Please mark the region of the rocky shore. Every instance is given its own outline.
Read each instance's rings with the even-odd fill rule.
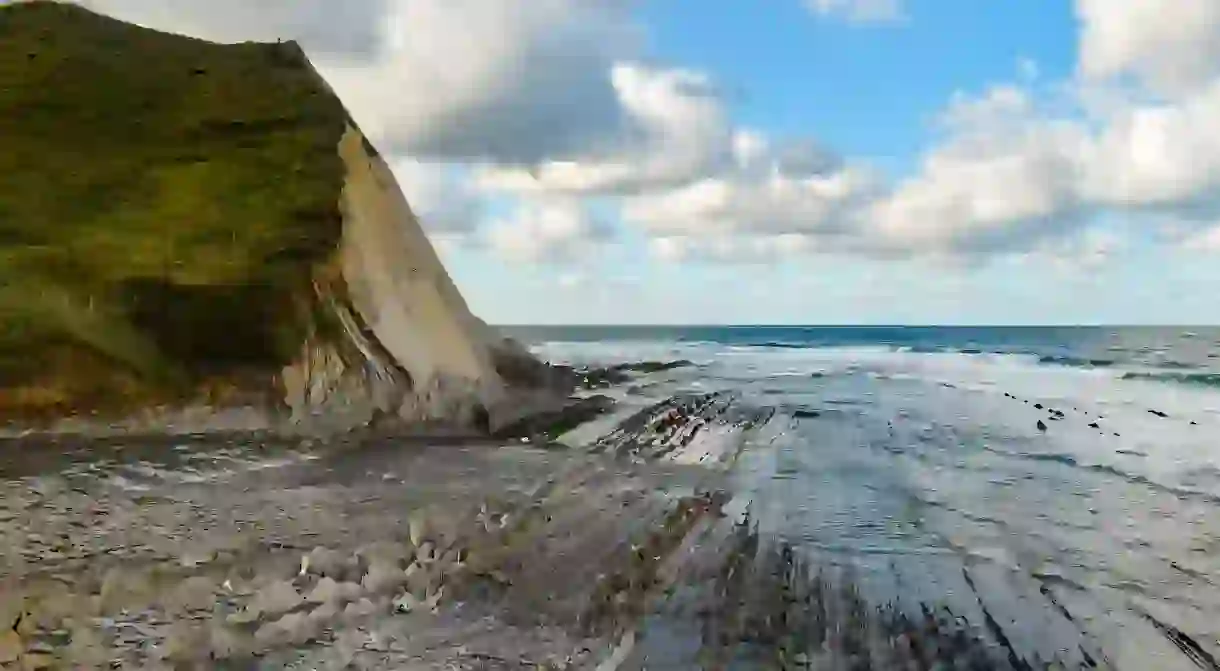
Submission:
[[[50,444],[23,450],[19,440],[0,449],[0,669],[573,669],[734,668],[824,669],[955,668],[976,670],[1033,668],[985,604],[999,584],[984,571],[961,574],[978,599],[977,613],[952,610],[935,595],[872,602],[850,567],[813,560],[757,526],[773,512],[752,510],[759,497],[742,489],[742,471],[803,422],[823,420],[809,409],[751,405],[733,392],[629,394],[637,384],[664,390],[666,369],[649,365],[608,387],[590,383],[565,413],[543,417],[504,437],[410,437],[372,429],[325,441],[294,441],[251,435],[97,445],[48,457]],[[1051,668],[1115,668],[1087,642],[1072,650],[1050,650]],[[571,371],[595,381],[603,371]]]
[[[658,463],[644,469],[592,450],[544,450],[547,440],[613,408],[609,397],[595,396],[572,403],[567,411],[537,417],[504,440],[406,438],[369,432],[315,444],[233,434],[142,446],[116,441],[107,448],[66,450],[48,457],[55,444],[5,443],[0,496],[0,566],[2,574],[0,661],[4,668],[289,668],[300,662],[307,668],[403,668],[402,664],[487,668],[495,660],[517,656],[563,669],[597,657],[641,615],[642,605],[662,581],[659,566],[700,522],[714,516],[723,502],[710,492],[707,472]],[[642,441],[683,443],[673,431],[674,409],[648,408],[658,419],[649,431],[637,416],[622,429]],[[469,649],[481,639],[485,650]]]

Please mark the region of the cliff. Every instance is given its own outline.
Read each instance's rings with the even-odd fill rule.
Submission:
[[[0,7],[0,423],[72,428],[107,422],[115,429],[189,422],[194,431],[228,423],[231,428],[343,429],[384,419],[486,428],[515,415],[508,391],[510,383],[537,380],[542,365],[472,315],[404,199],[387,165],[295,43],[220,45],[130,25],[69,4],[38,0]]]

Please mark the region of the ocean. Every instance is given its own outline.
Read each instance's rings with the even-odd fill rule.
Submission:
[[[36,447],[13,441],[0,456],[0,582],[15,574],[33,590],[83,584],[79,597],[98,605],[112,574],[211,580],[224,618],[240,605],[219,580],[300,579],[301,554],[323,548],[356,559],[365,549],[395,547],[413,534],[415,513],[445,514],[475,540],[512,539],[494,573],[455,588],[435,614],[403,614],[379,597],[368,620],[333,621],[357,638],[281,647],[258,668],[351,668],[330,659],[352,640],[362,668],[531,668],[556,659],[556,668],[695,669],[940,670],[1117,669],[1137,671],[1220,670],[1220,328],[774,327],[581,327],[504,328],[553,363],[582,367],[683,360],[679,367],[631,372],[623,382],[580,391],[606,412],[566,429],[497,438],[406,436],[377,431],[305,441],[250,435],[61,440]],[[89,621],[128,668],[144,668],[179,616],[155,606],[111,609]],[[39,644],[55,649],[63,639],[51,626]]]
[[[1170,327],[1032,326],[1010,327],[958,326],[506,326],[503,331],[527,343],[554,346],[600,344],[604,347],[587,351],[604,351],[636,345],[715,346],[791,349],[870,347],[888,349],[896,352],[1012,355],[1038,359],[1038,363],[1087,368],[1115,368],[1136,377],[1148,375],[1155,379],[1209,385],[1220,385],[1220,380],[1211,377],[1220,369],[1220,327]]]
[[[643,376],[607,393],[624,405],[618,417],[678,394],[724,392],[740,407],[773,411],[773,419],[749,434],[730,475],[736,497],[765,538],[792,546],[818,574],[839,576],[832,584],[852,586],[872,608],[895,608],[915,619],[934,611],[952,621],[973,622],[1016,668],[1215,669],[1220,647],[1220,329],[1199,327],[578,327],[507,327],[506,331],[552,362],[581,366],[649,360],[689,360],[693,365]]]

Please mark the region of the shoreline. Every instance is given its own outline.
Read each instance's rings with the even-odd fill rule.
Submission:
[[[3,481],[0,528],[13,544],[0,553],[8,587],[5,603],[24,603],[20,621],[21,664],[46,669],[62,663],[114,663],[159,668],[180,664],[254,662],[267,669],[304,654],[315,668],[336,668],[362,655],[393,653],[368,648],[373,634],[418,640],[423,631],[467,636],[490,617],[501,624],[480,634],[487,652],[468,654],[450,645],[413,654],[400,649],[399,661],[418,656],[452,663],[509,659],[512,646],[531,647],[521,658],[548,658],[555,668],[569,668],[599,656],[628,625],[629,612],[600,612],[591,605],[605,588],[594,574],[632,569],[631,547],[669,525],[690,495],[668,494],[695,489],[707,473],[676,465],[644,470],[605,455],[449,435],[440,446],[433,437],[367,434],[347,447],[316,443],[311,458],[264,469],[224,471],[190,482],[175,481],[173,465],[133,490],[114,474],[53,472]],[[553,570],[576,546],[603,558],[570,565],[576,573],[560,579]],[[14,641],[0,640],[0,664],[14,662]],[[347,568],[331,577],[321,565],[341,556]],[[430,577],[415,592],[405,577],[423,571]],[[198,459],[216,446],[215,435],[200,438]],[[611,591],[631,595],[637,579]],[[679,527],[688,528],[694,508],[687,507]],[[313,556],[313,569],[301,570],[302,556]],[[563,623],[571,616],[584,623],[575,629]],[[143,446],[142,454],[155,455],[159,446]],[[552,615],[537,619],[545,602]],[[680,538],[665,536],[671,551]],[[175,439],[161,435],[160,447]]]
[[[832,433],[864,427],[830,411],[843,398],[826,392],[819,407],[754,403],[737,390],[687,393],[655,376],[638,382],[663,386],[650,396],[631,395],[623,386],[606,390],[620,405],[562,436],[567,449],[513,440],[419,439],[369,433],[359,440],[291,445],[284,458],[205,440],[186,450],[126,448],[109,462],[0,481],[0,534],[15,541],[0,552],[9,585],[33,591],[23,651],[48,664],[88,658],[126,668],[334,669],[449,668],[461,669],[682,668],[850,668],[866,658],[874,668],[1024,668],[1019,662],[1058,660],[1064,668],[1112,668],[1113,643],[1104,632],[1063,619],[1063,612],[1088,613],[1062,586],[944,548],[928,554],[876,547],[860,565],[840,563],[839,548],[777,534],[775,525],[806,501],[847,505],[875,503],[875,490],[849,486],[861,459],[882,458],[853,438],[894,434],[884,417],[868,419],[880,433]],[[829,432],[819,453],[801,440],[802,428]],[[794,479],[791,459],[812,458],[810,480]]]
[[[0,423],[0,448],[13,442],[114,441],[153,442],[189,439],[324,440],[369,434],[408,439],[449,438],[499,440],[521,436],[530,431],[547,433],[548,425],[581,423],[606,410],[593,411],[588,397],[576,392],[605,389],[628,382],[634,374],[656,373],[693,365],[689,360],[641,361],[596,368],[576,368],[546,364],[546,373],[537,380],[540,386],[508,389],[499,425],[484,433],[455,423],[401,420],[386,414],[367,422],[349,423],[329,410],[295,421],[286,407],[278,410],[256,405],[213,406],[205,404],[189,404],[181,407],[148,409],[113,418],[70,416],[51,421],[51,426],[23,426],[16,422]]]

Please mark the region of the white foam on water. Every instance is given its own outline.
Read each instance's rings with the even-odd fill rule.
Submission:
[[[1166,607],[1158,617],[1182,629],[1215,652],[1220,636],[1215,604],[1220,602],[1220,556],[1213,551],[1220,534],[1220,447],[1214,439],[1220,426],[1220,390],[1122,378],[1121,368],[1080,368],[1039,362],[1038,356],[915,351],[885,348],[778,348],[656,343],[633,350],[617,346],[614,360],[687,358],[706,365],[673,371],[673,388],[741,390],[746,403],[790,403],[824,409],[820,417],[796,421],[775,450],[758,441],[743,452],[733,473],[741,504],[757,505],[760,528],[769,533],[808,531],[808,547],[833,545],[858,558],[867,554],[870,540],[887,539],[886,553],[910,553],[933,547],[946,549],[974,566],[989,567],[1018,584],[1036,572],[1078,587],[1066,591],[1085,626],[1109,629],[1115,616],[1132,617],[1132,626],[1147,626],[1123,605],[1140,593]],[[706,429],[690,445],[669,455],[674,462],[704,464],[733,444],[724,433]],[[1140,650],[1118,651],[1132,668],[1162,668],[1147,662],[1159,634],[1154,631],[1132,635],[1145,643]],[[902,510],[909,505],[920,521],[917,531],[902,526]],[[938,564],[902,563],[908,570],[934,569]],[[597,347],[590,348],[584,361],[599,364]],[[1013,597],[1002,591],[986,594],[989,600]],[[1051,420],[1050,407],[1065,413],[1061,421]]]
[[[689,359],[697,363],[695,356],[723,347],[712,343],[660,341],[611,341],[595,342],[551,341],[534,345],[530,348],[532,353],[554,364],[574,366],[599,365],[603,366],[644,361],[667,361],[679,359]]]
[[[1009,428],[1020,435],[1039,436],[1033,425],[1049,415],[1032,407],[1035,402],[1067,413],[1065,421],[1049,422],[1045,450],[1061,453],[1083,466],[1102,466],[1167,487],[1195,489],[1220,496],[1220,474],[1209,482],[1198,482],[1201,473],[1220,472],[1220,449],[1213,437],[1220,424],[1220,390],[1152,381],[1121,379],[1125,369],[1081,368],[1039,363],[1037,355],[917,351],[881,346],[821,347],[774,347],[697,342],[638,341],[634,342],[554,342],[535,345],[534,352],[550,360],[585,365],[605,365],[646,360],[690,359],[704,365],[670,372],[680,386],[695,391],[738,388],[769,379],[786,387],[806,376],[816,385],[837,376],[861,374],[879,383],[925,384],[978,399],[948,398],[942,421],[948,424],[974,423]],[[1150,410],[1166,412],[1169,418],[1157,417]],[[878,402],[884,402],[885,388],[881,387]],[[1087,426],[1096,421],[1100,430]]]

